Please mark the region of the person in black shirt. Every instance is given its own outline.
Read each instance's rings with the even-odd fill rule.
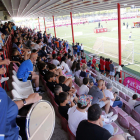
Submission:
[[[67,121],[68,119],[68,114],[67,113],[69,108],[75,105],[73,101],[70,100],[70,97],[67,92],[61,92],[59,95],[58,99],[59,99],[60,104],[58,108],[59,112],[63,118],[64,117]]]
[[[60,105],[59,98],[58,100],[59,94],[59,93],[63,92],[62,87],[60,85],[56,85],[54,89],[55,102],[59,105]]]
[[[57,83],[55,75],[53,72],[48,72],[45,76],[45,78],[44,78],[47,83],[46,83],[49,89],[53,92],[54,92],[54,89]]]
[[[41,75],[44,77],[45,77],[45,76],[48,72],[47,68],[45,67],[47,66],[45,62],[42,61],[39,66]]]
[[[63,91],[66,92],[72,93],[71,94],[71,95],[76,91],[72,86],[72,79],[70,78],[66,79],[65,76],[60,76],[59,79],[59,84],[57,84],[61,86]]]
[[[98,104],[93,104],[93,105],[89,107],[88,112],[88,120],[84,120],[79,123],[76,133],[76,140],[87,140],[85,139],[90,140],[108,140],[111,136],[111,135],[108,130],[104,129],[103,126],[102,119],[101,117],[102,111]]]

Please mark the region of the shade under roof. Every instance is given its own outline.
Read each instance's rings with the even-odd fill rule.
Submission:
[[[140,0],[1,0],[9,13],[11,16],[12,17],[48,17],[53,16],[51,15],[58,16],[69,15],[70,12],[75,13],[81,13],[99,11],[104,10],[117,9],[117,3],[120,3],[122,8],[124,8],[124,4],[127,4],[127,7],[132,6],[130,5],[140,6]]]

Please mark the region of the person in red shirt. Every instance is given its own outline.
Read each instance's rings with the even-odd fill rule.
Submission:
[[[105,68],[106,76],[109,77],[110,69],[109,65],[110,63],[110,59],[108,57],[105,61]]]
[[[54,54],[56,54],[56,48],[53,48],[52,56]]]
[[[91,67],[92,65],[92,69],[93,67],[95,70],[96,61],[95,56],[93,56],[92,63]]]
[[[101,74],[103,74],[104,76],[105,70],[105,58],[102,58],[102,60],[100,64],[100,68]]]
[[[81,63],[85,63],[86,65],[86,62],[85,57],[82,57]]]
[[[102,61],[102,56],[100,56],[100,59],[99,70],[101,73],[101,69]]]
[[[57,60],[61,62],[61,54],[59,52],[57,59]]]

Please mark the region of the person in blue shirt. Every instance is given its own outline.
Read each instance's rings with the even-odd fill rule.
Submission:
[[[66,41],[66,49],[68,53],[69,45],[67,39]]]
[[[13,25],[12,28],[15,32],[16,31],[16,27],[14,23]]]
[[[81,47],[80,48],[79,43],[77,43],[77,55],[79,56],[80,55]]]
[[[38,55],[37,53],[32,53],[30,59],[27,60],[22,63],[19,68],[17,72],[17,77],[20,81],[27,82],[25,81],[29,80],[33,79],[34,80],[34,84],[36,88],[36,92],[44,92],[40,89],[39,88],[39,75],[38,75],[34,72],[33,71],[33,63],[35,63],[37,59]]]
[[[63,47],[62,46],[62,42],[59,37],[59,48]]]
[[[19,135],[19,128],[16,123],[16,118],[18,114],[18,110],[22,108],[24,105],[28,105],[36,102],[42,99],[42,97],[37,93],[30,94],[28,98],[22,100],[16,101],[15,102],[11,100],[5,91],[5,90],[0,87],[0,113],[1,111],[0,118],[0,140],[19,140],[20,136]]]

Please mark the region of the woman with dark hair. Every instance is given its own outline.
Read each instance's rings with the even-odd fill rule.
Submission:
[[[72,72],[75,73],[76,67],[77,62],[75,61],[74,61],[71,68]]]
[[[76,75],[79,79],[79,76],[81,72],[81,70],[80,63],[77,63],[76,66],[75,73],[75,77]]]

